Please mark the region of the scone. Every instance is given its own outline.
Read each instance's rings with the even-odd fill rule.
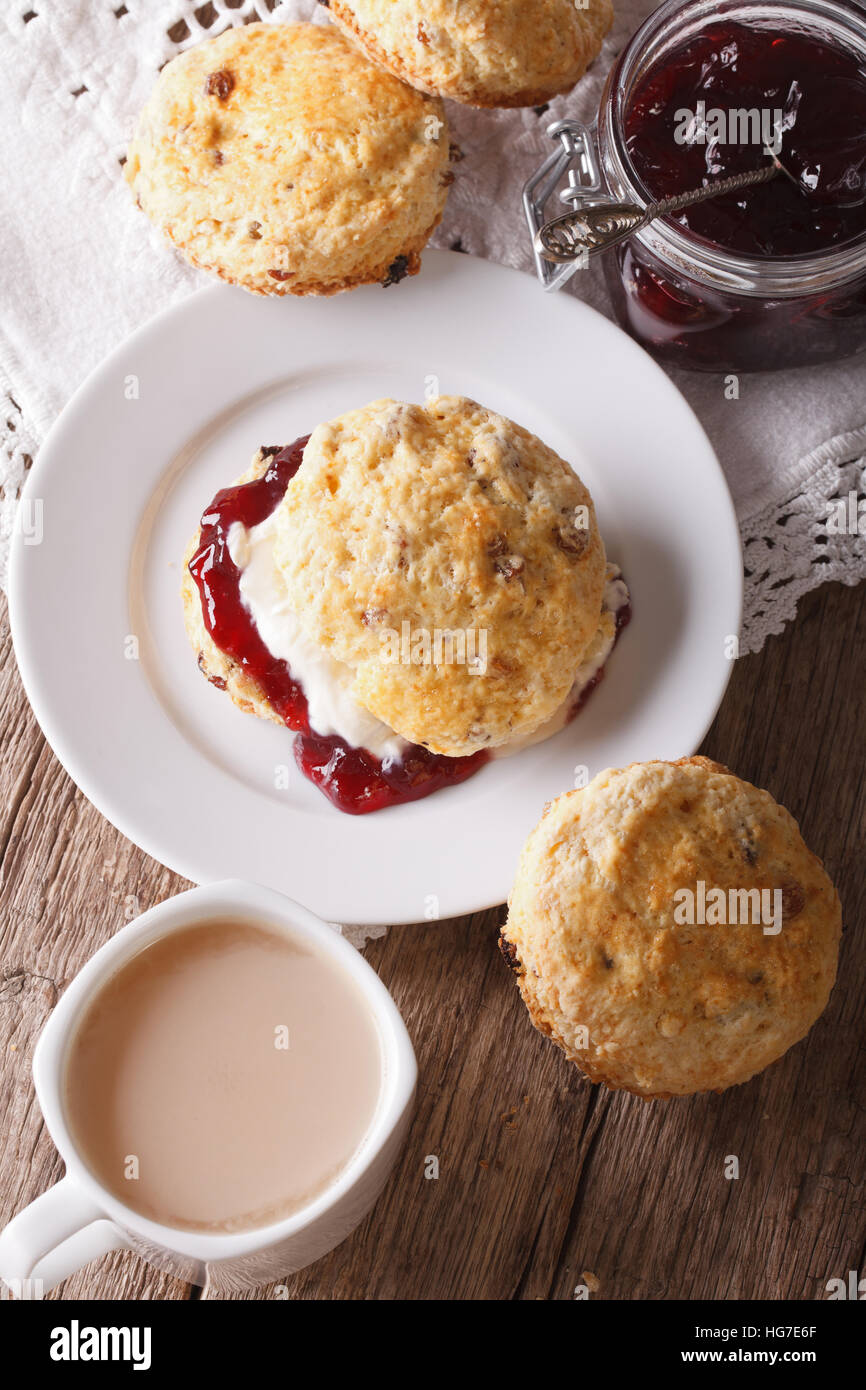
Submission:
[[[562,729],[598,682],[630,610],[627,585],[606,559],[590,496],[570,466],[527,430],[467,399],[442,397],[421,407],[383,399],[330,421],[290,446],[261,448],[248,471],[211,501],[184,557],[183,603],[186,631],[202,673],[241,708],[295,730],[294,755],[301,769],[343,810],[360,813],[424,796],[473,774],[489,756],[510,753]]]
[[[524,847],[500,941],[535,1026],[552,1038],[592,1081],[650,1098],[719,1090],[748,1080],[803,1037],[825,1008],[835,979],[841,924],[840,899],[817,857],[806,848],[794,819],[769,795],[707,759],[696,757],[674,762],[650,762],[601,773],[584,789],[567,793],[551,803]]]
[[[461,756],[496,747],[539,727],[562,704],[571,689],[578,665],[599,626],[606,575],[605,555],[590,495],[568,463],[526,429],[464,397],[440,397],[423,406],[382,399],[316,428],[305,450],[303,464],[278,510],[276,556],[289,601],[307,636],[353,672],[352,692],[359,703],[401,736],[440,755]],[[427,635],[432,657],[437,634],[462,634],[485,662],[412,660],[411,640]],[[393,639],[406,633],[410,647],[397,655]]]
[[[367,282],[390,284],[419,269],[421,251],[441,217],[450,185],[448,132],[439,102],[407,86],[374,64],[332,26],[258,23],[233,28],[179,55],[164,68],[143,111],[123,172],[141,207],[191,263],[258,294],[329,294]]]
[[[584,7],[571,0],[461,0],[459,6],[448,0],[324,0],[332,16],[378,62],[419,89],[479,107],[513,107],[535,105],[572,88],[598,54],[613,20],[612,0],[586,0]]]

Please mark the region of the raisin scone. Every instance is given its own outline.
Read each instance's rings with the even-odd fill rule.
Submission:
[[[246,474],[212,498],[187,549],[182,590],[185,626],[201,672],[243,709],[294,731],[293,753],[300,768],[340,809],[356,814],[416,799],[474,774],[489,757],[511,754],[561,731],[595,688],[631,611],[629,591],[617,568],[607,563],[589,494],[569,465],[528,431],[464,398],[440,398],[423,407],[382,400],[338,418],[288,445],[261,447]]]
[[[421,251],[442,215],[450,182],[448,133],[439,101],[416,91],[370,61],[332,25],[254,23],[233,28],[179,55],[164,68],[141,115],[123,172],[141,208],[192,264],[257,294],[329,294],[368,282],[390,284],[419,269]]]
[[[674,762],[650,762],[601,773],[584,789],[567,793],[551,803],[523,849],[500,943],[536,1028],[554,1040],[591,1080],[650,1099],[718,1090],[746,1081],[803,1038],[825,1008],[835,979],[841,926],[840,900],[819,859],[805,846],[794,818],[767,793],[703,757]]]
[[[352,693],[361,706],[408,741],[452,758],[496,747],[539,728],[566,700],[583,656],[599,629],[607,575],[605,554],[590,495],[569,464],[528,430],[464,397],[440,397],[422,406],[382,399],[317,427],[307,444],[301,466],[275,515],[276,557],[290,606],[307,636],[352,672]],[[394,638],[459,634],[484,652],[483,671],[477,662],[395,659]]]
[[[583,7],[570,0],[462,0],[458,6],[450,0],[332,0],[326,5],[334,19],[376,61],[417,88],[478,107],[514,107],[535,105],[572,88],[596,57],[613,20],[612,0],[587,0]]]

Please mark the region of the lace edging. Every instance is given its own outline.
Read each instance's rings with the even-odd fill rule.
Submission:
[[[781,634],[786,624],[796,617],[798,601],[809,591],[834,579],[852,586],[866,578],[866,426],[859,430],[831,439],[803,460],[803,469],[812,469],[790,494],[740,522],[746,579],[741,654],[759,651],[768,637]]]

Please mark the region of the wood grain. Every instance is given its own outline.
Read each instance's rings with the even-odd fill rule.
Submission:
[[[754,1081],[721,1095],[655,1104],[593,1088],[532,1027],[495,946],[501,909],[454,921],[396,928],[366,951],[401,1008],[418,1052],[421,1076],[418,1109],[402,1159],[377,1207],[348,1242],[280,1287],[253,1291],[250,1298],[353,1299],[571,1299],[585,1278],[595,1298],[823,1297],[826,1280],[866,1268],[866,1055],[862,1022],[866,977],[866,910],[863,682],[866,671],[866,614],[861,593],[834,584],[806,597],[797,622],[756,656],[742,659],[703,750],[770,791],[791,810],[840,887],[846,922],[840,977],[828,1009],[807,1039]],[[0,1224],[57,1179],[63,1171],[37,1110],[30,1077],[31,1050],[58,994],[91,953],[131,916],[188,886],[125,841],[74,788],[43,741],[20,687],[3,611],[0,621],[0,692],[4,713],[0,811],[0,1115]],[[108,1258],[67,1281],[51,1297],[184,1299],[198,1294],[127,1255]],[[729,1155],[739,1159],[739,1179],[724,1177]]]

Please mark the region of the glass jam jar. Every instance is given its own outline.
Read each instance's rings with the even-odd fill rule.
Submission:
[[[765,370],[820,363],[866,350],[866,206],[840,208],[838,194],[828,195],[829,220],[812,219],[813,200],[791,185],[775,192],[778,179],[748,193],[763,198],[749,227],[749,194],[731,195],[704,203],[692,226],[671,218],[659,219],[603,255],[608,288],[618,321],[660,360],[686,369],[722,372]],[[709,106],[719,77],[700,67],[701,44],[724,48],[726,34],[756,31],[768,51],[783,42],[798,55],[797,90],[767,89],[774,108],[781,108],[793,91],[796,129],[796,102],[810,102],[810,130],[819,129],[828,161],[852,148],[854,165],[862,152],[866,177],[866,129],[847,130],[851,105],[866,97],[866,13],[857,3],[830,0],[667,0],[637,31],[612,68],[602,99],[597,130],[598,161],[607,192],[614,198],[644,206],[655,198],[702,185],[693,162],[671,148],[666,179],[663,150],[655,162],[641,146],[642,112],[649,141],[660,138],[656,117],[667,99],[678,100],[687,88],[682,65],[691,61],[705,87]],[[772,196],[794,210],[765,240],[769,255],[757,236],[759,217],[767,221]],[[761,75],[761,57],[745,62],[741,44],[737,61],[720,84],[729,92],[736,89],[740,71]],[[806,252],[788,254],[797,241],[800,212],[802,202]],[[755,169],[766,158],[759,141],[749,153]],[[735,170],[722,151],[719,178]],[[713,240],[713,210],[725,234]],[[781,156],[785,162],[787,127],[783,126]],[[754,97],[754,82],[743,95]],[[735,227],[740,213],[747,225]]]

